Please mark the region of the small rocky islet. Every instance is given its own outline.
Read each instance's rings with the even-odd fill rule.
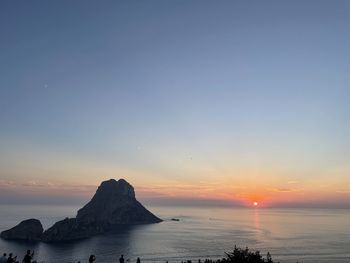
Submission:
[[[15,240],[36,241],[40,241],[43,233],[43,227],[40,221],[36,219],[28,219],[19,223],[19,224],[12,228],[8,230],[1,232],[1,238],[11,240]]]
[[[39,241],[48,242],[59,242],[70,241],[87,238],[99,234],[107,233],[116,227],[123,225],[150,224],[163,221],[146,209],[136,198],[133,186],[123,179],[117,180],[111,179],[101,183],[93,197],[83,208],[79,209],[75,218],[67,218],[57,222],[44,232],[41,222],[36,219],[32,219],[24,220],[16,226],[8,230],[1,232],[0,236],[4,239],[13,240]]]

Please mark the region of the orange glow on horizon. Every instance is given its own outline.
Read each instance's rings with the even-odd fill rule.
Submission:
[[[325,206],[333,206],[333,204],[338,204],[343,207],[348,205],[346,202],[350,197],[349,189],[342,187],[339,183],[326,189],[321,187],[300,182],[287,181],[283,183],[267,181],[269,184],[259,184],[258,179],[253,186],[242,181],[240,184],[235,184],[230,181],[221,180],[216,182],[208,181],[181,183],[177,181],[138,181],[131,176],[125,178],[134,186],[137,198],[142,201],[146,201],[151,204],[156,203],[167,203],[192,204],[203,204],[207,203],[211,205],[216,204],[219,206],[223,205],[242,206],[248,208],[256,208],[263,209],[271,207],[288,207],[308,205]],[[100,182],[84,182],[87,184],[80,184],[77,182],[68,182],[56,180],[49,181],[45,179],[38,179],[25,182],[0,180],[0,189],[13,192],[13,195],[9,194],[7,198],[11,200],[12,196],[23,199],[30,198],[37,200],[39,196],[44,196],[51,200],[62,200],[65,202],[70,199],[73,200],[89,200],[95,192]],[[109,177],[100,180],[107,180]]]

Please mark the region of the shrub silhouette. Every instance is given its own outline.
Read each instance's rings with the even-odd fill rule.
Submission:
[[[273,261],[271,256],[269,252],[267,254],[266,260],[261,256],[259,251],[255,251],[255,252],[250,251],[248,247],[244,248],[246,249],[239,248],[235,245],[233,252],[227,253],[226,252],[226,257],[221,260],[222,263],[273,263]]]

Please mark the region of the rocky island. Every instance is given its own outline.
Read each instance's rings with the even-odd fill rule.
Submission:
[[[95,235],[105,233],[116,227],[123,225],[148,224],[161,222],[162,220],[154,215],[144,207],[141,203],[136,200],[134,189],[128,182],[123,179],[117,180],[112,179],[101,183],[92,199],[82,208],[78,212],[76,218],[67,218],[57,222],[51,227],[42,233],[38,239],[47,242],[59,242],[76,240],[86,238]],[[12,230],[8,230],[1,233],[1,237],[8,239],[19,239],[6,233]],[[21,235],[25,237],[27,232],[29,233],[27,228],[21,228]],[[22,223],[15,227],[19,227]]]
[[[1,238],[5,239],[33,241],[40,241],[43,233],[43,229],[42,225],[40,221],[36,219],[29,219],[21,222],[16,226],[8,230],[1,232]]]

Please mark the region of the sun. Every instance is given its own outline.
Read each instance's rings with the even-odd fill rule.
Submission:
[[[256,202],[253,202],[254,207],[255,206],[258,206],[258,202],[254,201]]]

